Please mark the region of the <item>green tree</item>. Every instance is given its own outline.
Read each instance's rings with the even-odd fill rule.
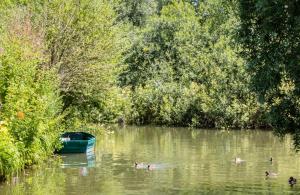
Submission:
[[[127,46],[128,42],[126,37],[127,27],[116,22],[117,17],[109,1],[103,0],[84,0],[80,1],[68,0],[63,1],[58,0],[52,1],[44,1],[40,4],[31,5],[34,12],[33,20],[35,24],[43,28],[45,40],[45,51],[48,57],[46,67],[56,68],[60,77],[61,86],[60,88],[64,103],[64,109],[70,110],[70,116],[92,122],[96,122],[111,121],[123,112],[108,102],[112,101],[121,104],[117,101],[123,101],[118,94],[122,93],[120,89],[116,86],[116,76],[120,70],[119,66],[123,51]]]
[[[114,8],[116,11],[118,15],[117,20],[131,23],[133,26],[140,27],[144,25],[149,16],[155,14],[157,5],[155,1],[156,0],[115,0],[114,3]]]
[[[268,109],[268,120],[278,135],[282,136],[289,134],[293,135],[295,148],[299,151],[300,145],[300,109],[299,104],[300,90],[300,82],[299,78],[300,70],[300,57],[299,53],[300,49],[300,2],[296,0],[287,1],[281,0],[270,1],[264,0],[259,1],[253,0],[239,1],[240,10],[241,26],[239,32],[241,42],[244,48],[244,55],[248,62],[248,69],[252,79],[252,87],[255,92],[259,94],[261,102],[266,104]]]
[[[121,75],[121,84],[130,86],[133,90],[133,104],[135,109],[134,118],[141,116],[141,121],[148,123],[154,122],[158,124],[194,125],[200,127],[248,127],[256,122],[253,116],[258,110],[255,99],[248,89],[249,78],[245,71],[243,59],[238,55],[239,49],[232,40],[239,21],[233,11],[233,7],[225,2],[215,1],[201,2],[197,11],[192,4],[182,1],[173,1],[161,9],[160,15],[152,18],[128,52],[125,61],[128,66]],[[181,93],[190,94],[181,97]]]

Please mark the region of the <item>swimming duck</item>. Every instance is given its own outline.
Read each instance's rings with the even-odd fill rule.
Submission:
[[[266,173],[265,171],[266,177],[277,177],[278,174],[276,173],[266,171]]]
[[[148,170],[154,170],[155,166],[154,165],[150,165],[150,163],[147,167]]]
[[[297,179],[291,176],[288,181],[288,182],[292,187],[295,183],[296,185]]]
[[[139,163],[135,162],[134,164],[135,168],[140,169],[145,168],[145,167],[144,163]]]

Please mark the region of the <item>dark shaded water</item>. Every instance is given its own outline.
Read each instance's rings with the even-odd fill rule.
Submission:
[[[300,194],[300,156],[291,150],[291,140],[287,138],[281,142],[270,131],[233,131],[203,130],[191,130],[183,128],[128,127],[109,132],[101,136],[97,136],[97,143],[94,157],[80,154],[62,156],[62,162],[57,165],[50,163],[42,167],[31,170],[26,170],[25,173],[0,186],[0,194],[97,194],[222,194]],[[294,176],[299,179],[299,183],[292,187],[288,185],[288,176]],[[278,173],[278,177],[270,178],[265,178],[266,170]],[[146,166],[140,166],[138,170],[134,166],[134,161],[144,162]],[[236,156],[246,161],[241,163],[232,162]],[[145,169],[147,164],[151,164],[152,170]],[[274,160],[272,164],[268,159],[272,156]]]

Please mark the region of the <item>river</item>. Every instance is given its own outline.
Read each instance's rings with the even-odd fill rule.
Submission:
[[[64,194],[77,194],[81,195],[88,194],[149,194],[153,195],[160,194],[291,194],[300,193],[300,154],[296,154],[292,149],[292,140],[288,137],[281,141],[269,131],[255,130],[230,131],[210,130],[193,130],[185,128],[139,127],[127,127],[109,131],[102,135],[96,135],[97,142],[94,155],[87,156],[83,154],[63,155],[59,163],[47,163],[39,167],[26,170],[6,183],[0,185],[0,194],[39,194],[44,195],[53,194],[57,195]],[[299,183],[291,187],[288,183],[289,176],[293,176],[299,179]],[[273,177],[265,177],[265,170],[279,174]],[[243,161],[235,162],[235,157],[243,159]],[[138,166],[134,167],[134,162],[139,162]],[[150,163],[150,171],[146,168]],[[272,156],[273,162],[269,161]]]

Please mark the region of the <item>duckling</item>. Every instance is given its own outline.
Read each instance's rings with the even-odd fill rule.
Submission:
[[[266,177],[276,177],[279,175],[276,173],[265,171]]]
[[[296,185],[297,179],[291,176],[288,181],[288,182],[292,187],[295,183]]]

